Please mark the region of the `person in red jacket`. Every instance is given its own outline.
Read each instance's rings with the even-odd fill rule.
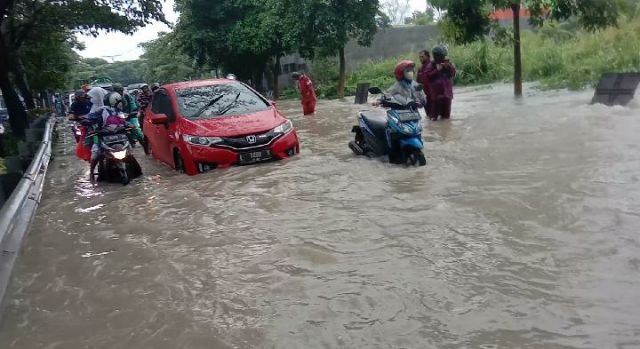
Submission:
[[[297,89],[300,91],[302,98],[303,114],[306,115],[313,114],[315,110],[317,99],[313,84],[310,78],[306,75],[302,73],[294,72],[292,74],[292,78],[297,81]]]
[[[430,84],[428,77],[427,72],[431,63],[431,59],[429,51],[425,50],[421,50],[419,55],[421,66],[418,72],[417,82],[423,85],[427,101],[425,108],[426,113],[429,118],[433,118],[435,113],[435,105]]]
[[[432,50],[433,60],[426,72],[432,93],[434,108],[434,115],[430,116],[431,120],[438,120],[438,116],[442,119],[449,119],[451,112],[451,106],[453,98],[453,79],[456,74],[456,70],[452,63],[447,58],[447,50],[443,47],[438,46]]]

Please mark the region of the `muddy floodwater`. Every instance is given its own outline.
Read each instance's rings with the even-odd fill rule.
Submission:
[[[301,156],[285,161],[220,170],[193,177],[180,174],[136,151],[146,175],[127,186],[88,183],[86,165],[73,156],[71,132],[62,129],[41,205],[18,262],[0,325],[0,348],[94,349],[325,348],[640,348],[640,105],[612,108],[588,105],[594,92],[539,91],[528,85],[526,98],[515,102],[509,85],[458,89],[451,122],[425,123],[426,168],[405,168],[353,155],[347,146],[358,107],[346,102],[320,101],[316,116],[303,117],[298,102],[280,102],[280,109],[295,122],[302,144]]]

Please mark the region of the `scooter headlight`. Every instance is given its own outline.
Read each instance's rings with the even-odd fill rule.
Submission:
[[[205,137],[199,136],[183,135],[183,139],[188,143],[194,145],[205,146],[209,146],[223,141],[222,138],[216,137]]]
[[[403,132],[407,134],[412,134],[414,131],[412,127],[408,124],[401,124],[402,133]]]
[[[289,120],[286,121],[286,122],[274,128],[272,132],[277,133],[286,133],[290,131],[293,127],[292,122]]]
[[[126,157],[127,153],[126,149],[121,151],[113,152],[113,157],[118,160],[122,160]]]

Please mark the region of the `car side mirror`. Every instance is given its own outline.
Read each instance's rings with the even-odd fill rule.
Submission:
[[[268,100],[268,102],[271,106],[276,107],[277,107],[277,105],[276,101],[272,100]]]
[[[151,123],[154,124],[158,125],[159,124],[167,124],[168,122],[168,118],[166,114],[155,114],[157,115],[153,115],[151,119]]]
[[[415,89],[417,91],[423,91],[424,87],[423,84],[418,84],[420,83],[416,84]]]
[[[374,94],[381,94],[383,93],[381,89],[378,87],[372,87],[368,89],[369,93]]]

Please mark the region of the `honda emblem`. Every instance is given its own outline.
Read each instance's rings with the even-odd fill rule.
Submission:
[[[255,135],[250,135],[252,136],[247,136],[246,139],[249,144],[253,144],[256,143],[257,139]]]

